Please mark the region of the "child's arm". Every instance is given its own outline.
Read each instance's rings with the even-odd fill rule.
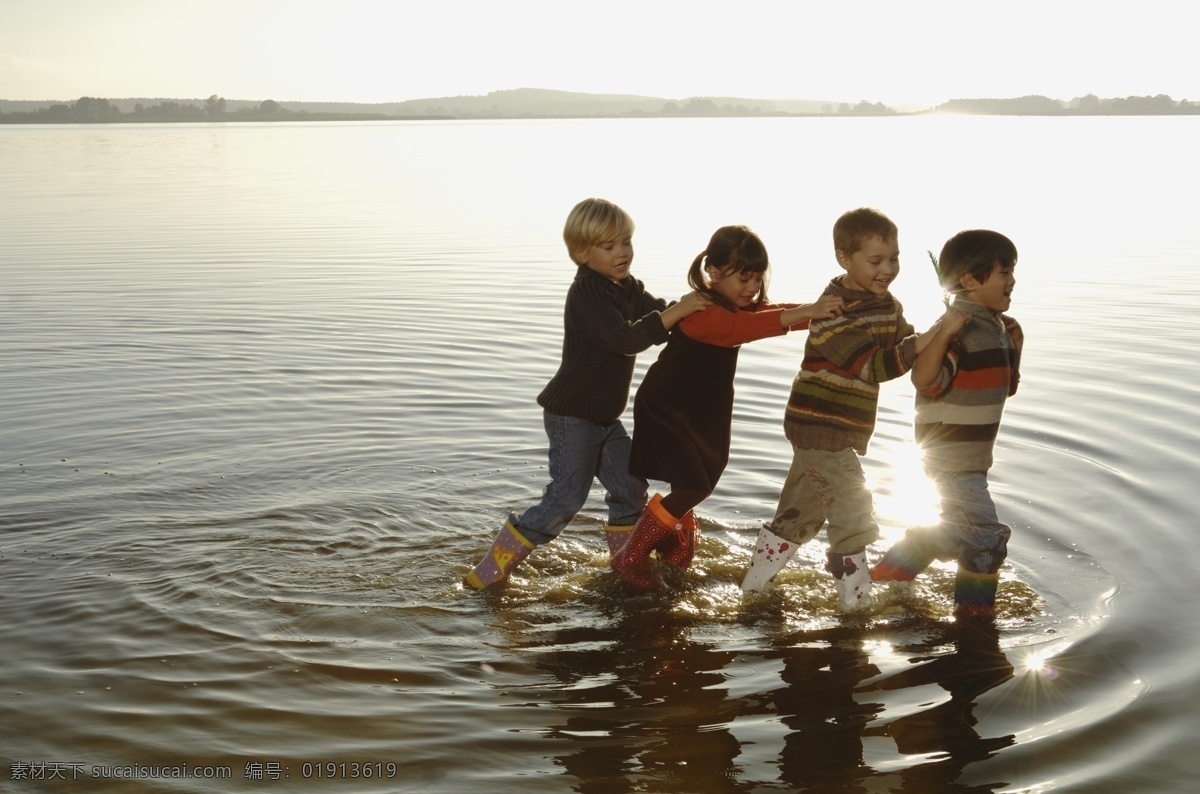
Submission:
[[[694,291],[685,295],[678,301],[661,312],[661,318],[664,329],[669,330],[681,320],[690,315],[706,308],[712,302],[708,297]]]
[[[797,304],[765,305],[753,310],[731,310],[714,304],[704,311],[687,317],[680,325],[681,330],[694,340],[707,344],[723,347],[736,347],[752,341],[785,334],[794,326],[807,327],[809,319],[835,316],[835,311],[840,311],[843,299],[833,296],[825,296],[813,304]]]
[[[831,319],[841,314],[846,304],[841,296],[831,295],[821,295],[816,302],[809,304],[798,304],[790,307],[781,313],[780,321],[783,326],[790,328],[794,326],[807,327],[808,321],[819,319]]]
[[[949,306],[941,317],[924,333],[919,336],[917,342],[918,355],[912,369],[911,378],[916,389],[921,392],[932,386],[939,380],[948,348],[959,331],[971,320],[970,316],[958,309]]]
[[[899,377],[909,372],[917,356],[916,343],[919,337],[905,319],[899,306],[890,321],[882,315],[871,317],[855,312],[855,303],[845,307],[848,312],[827,320],[815,320],[810,323],[803,369],[826,369],[831,367],[844,376],[856,378],[865,382],[879,384]],[[895,340],[886,345],[881,344],[877,327],[882,331],[885,338]]]
[[[652,346],[667,341],[667,331],[681,318],[704,307],[709,299],[692,293],[660,312],[657,308],[632,321],[627,319],[625,302],[600,279],[585,279],[576,282],[568,296],[566,322],[576,329],[593,344],[602,349],[624,355],[635,355]]]

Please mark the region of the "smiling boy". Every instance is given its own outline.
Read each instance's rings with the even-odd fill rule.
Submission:
[[[912,380],[916,389],[915,437],[922,450],[925,472],[939,489],[941,520],[937,526],[910,528],[903,539],[889,550],[872,572],[873,580],[912,580],[935,559],[958,560],[954,605],[958,617],[986,617],[993,614],[1000,567],[1006,558],[1011,529],[999,521],[986,478],[993,461],[993,449],[1006,399],[1017,392],[1023,333],[1015,319],[1006,315],[1015,285],[1016,247],[1005,235],[989,230],[968,230],[953,236],[943,248],[938,261],[944,288],[955,293],[953,304],[913,367]]]
[[[930,333],[920,334],[905,320],[901,306],[888,291],[900,270],[897,226],[877,209],[861,208],[844,213],[833,226],[835,257],[845,273],[831,281],[823,294],[841,297],[846,305],[841,317],[811,322],[801,369],[794,379],[785,414],[784,430],[793,448],[793,458],[773,520],[761,529],[742,587],[745,591],[762,590],[787,563],[799,545],[812,539],[828,520],[829,549],[826,569],[834,576],[841,609],[856,609],[868,605],[871,579],[866,560],[866,547],[879,537],[872,497],[858,456],[865,454],[875,423],[880,383],[905,375],[927,343]]]

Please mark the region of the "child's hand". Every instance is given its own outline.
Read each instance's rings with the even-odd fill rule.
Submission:
[[[845,307],[845,302],[842,297],[833,295],[823,295],[818,300],[807,307],[807,315],[808,319],[831,319],[841,315],[844,311]]]
[[[965,325],[971,321],[971,317],[963,311],[952,307],[948,307],[940,319],[938,319],[930,330],[935,330],[947,336],[955,336]]]
[[[678,302],[685,316],[704,309],[711,303],[711,298],[704,294],[694,291],[683,295]]]

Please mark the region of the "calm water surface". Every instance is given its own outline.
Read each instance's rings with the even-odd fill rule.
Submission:
[[[19,791],[859,792],[1190,791],[1199,772],[1200,639],[1194,523],[1200,419],[1196,179],[1197,118],[932,118],[786,119],[0,127],[0,630],[0,789]],[[839,617],[817,543],[804,550],[771,591],[748,598],[738,587],[758,525],[770,516],[791,455],[779,423],[804,334],[752,344],[741,353],[731,468],[700,512],[704,536],[697,564],[661,595],[632,595],[607,571],[599,490],[561,540],[537,551],[506,588],[480,595],[458,584],[508,513],[531,504],[545,481],[545,442],[535,395],[558,365],[563,295],[572,275],[559,239],[566,210],[588,194],[615,199],[637,220],[635,273],[659,296],[678,297],[688,264],[718,225],[747,222],[763,236],[774,260],[773,297],[805,301],[836,273],[828,230],[843,209],[874,204],[899,222],[905,269],[894,290],[919,328],[936,319],[940,301],[925,254],[961,228],[989,225],[1010,235],[1022,251],[1013,310],[1028,335],[1021,392],[1009,403],[992,480],[1001,515],[1015,529],[994,631],[965,631],[951,620],[952,569],[936,568],[917,585],[884,587],[870,615]],[[887,544],[934,511],[911,444],[912,388],[904,379],[884,386],[877,432],[866,460]],[[164,778],[182,765],[224,779]]]

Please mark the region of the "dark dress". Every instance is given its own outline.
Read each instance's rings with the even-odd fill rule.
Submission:
[[[703,311],[690,315],[672,329],[666,346],[647,372],[634,398],[634,431],[629,471],[638,477],[668,482],[673,488],[713,492],[729,460],[735,375],[740,343],[785,333],[778,314],[790,306],[767,306],[755,311],[731,311],[713,304]]]

